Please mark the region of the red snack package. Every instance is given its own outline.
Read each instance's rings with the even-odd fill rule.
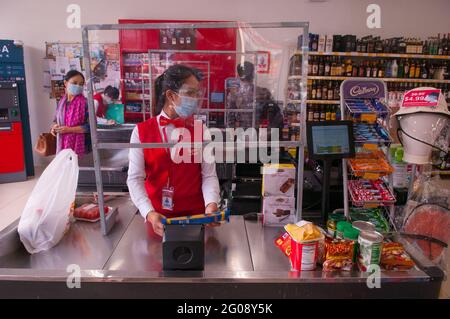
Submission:
[[[287,257],[289,257],[291,252],[291,239],[290,235],[286,232],[278,238],[275,241],[276,246],[280,248]]]
[[[77,219],[82,220],[93,221],[97,221],[100,217],[100,213],[98,205],[94,204],[85,204],[75,209],[74,216]],[[108,214],[109,210],[109,207],[105,206],[105,214]]]

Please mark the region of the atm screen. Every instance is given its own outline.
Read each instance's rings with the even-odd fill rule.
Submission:
[[[0,108],[8,108],[17,107],[17,89],[15,88],[0,88]]]

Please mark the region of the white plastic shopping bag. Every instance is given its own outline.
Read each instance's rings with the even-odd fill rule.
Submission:
[[[32,254],[49,249],[56,245],[62,238],[70,222],[70,212],[72,204],[75,200],[76,191],[79,171],[77,155],[70,149],[65,149],[60,152],[49,165],[42,174],[33,190],[23,211],[18,227],[18,231],[21,240],[28,252]]]

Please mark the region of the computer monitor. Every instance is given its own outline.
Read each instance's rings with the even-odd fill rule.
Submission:
[[[322,122],[307,122],[307,136],[309,156],[314,159],[340,159],[353,157],[355,153],[353,133],[353,125],[352,121],[326,121]]]

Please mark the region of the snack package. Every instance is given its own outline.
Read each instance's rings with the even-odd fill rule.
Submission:
[[[291,252],[291,239],[290,235],[286,232],[285,233],[276,239],[275,242],[276,246],[288,257],[290,256]]]
[[[262,196],[281,196],[292,197],[294,196],[296,169],[293,164],[265,164],[262,170],[263,179],[262,188]]]
[[[263,197],[263,221],[265,226],[282,226],[295,221],[295,197],[273,196]]]
[[[412,268],[415,264],[405,251],[403,245],[399,243],[393,242],[385,243],[383,245],[381,260],[381,265],[384,269],[389,270],[407,270]]]
[[[353,267],[353,263],[354,243],[351,241],[336,239],[329,238],[327,237],[325,241],[326,256],[325,261],[323,264],[323,271],[333,271],[337,270],[350,271]]]

